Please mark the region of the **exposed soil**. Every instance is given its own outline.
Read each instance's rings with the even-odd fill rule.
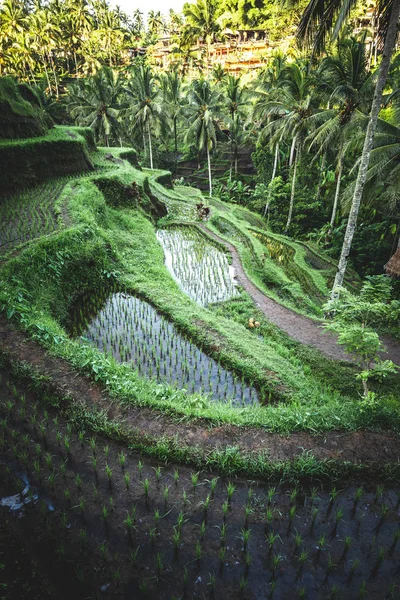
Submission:
[[[67,361],[49,356],[40,345],[28,339],[11,325],[4,317],[0,317],[0,349],[11,357],[32,365],[42,374],[51,377],[54,393],[64,396],[68,394],[74,401],[89,407],[104,410],[110,419],[120,421],[124,429],[136,439],[141,439],[145,435],[156,439],[164,436],[176,440],[181,445],[195,447],[206,453],[216,448],[236,447],[245,453],[256,452],[267,452],[271,460],[278,461],[293,459],[309,449],[317,459],[338,459],[346,461],[369,463],[396,462],[400,454],[400,440],[396,435],[384,432],[362,431],[352,432],[334,431],[316,436],[303,432],[294,432],[288,437],[266,432],[260,428],[246,428],[229,425],[213,426],[205,420],[186,423],[173,419],[162,412],[139,407],[122,405],[111,399],[103,389],[75,371]]]
[[[316,348],[329,358],[351,362],[355,359],[345,353],[342,347],[337,344],[336,336],[330,332],[323,330],[320,324],[283,306],[260,291],[250,280],[245,273],[236,247],[213,232],[203,223],[197,225],[208,235],[225,246],[232,255],[232,265],[235,270],[237,281],[244,288],[267,318],[294,339],[304,344],[310,345]],[[400,345],[388,337],[381,337],[388,351],[384,354],[384,358],[392,360],[395,364],[400,365]]]

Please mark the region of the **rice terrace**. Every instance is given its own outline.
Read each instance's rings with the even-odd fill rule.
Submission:
[[[0,0],[0,600],[204,599],[241,600],[395,600],[400,598],[400,55],[398,0],[262,1],[171,0],[169,4],[83,0]]]

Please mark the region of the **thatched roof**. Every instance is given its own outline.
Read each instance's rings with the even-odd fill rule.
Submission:
[[[387,274],[388,274],[395,277],[400,277],[400,246],[395,253],[386,264],[384,268],[385,268]]]

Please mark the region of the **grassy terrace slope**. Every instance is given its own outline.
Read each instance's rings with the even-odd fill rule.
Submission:
[[[90,153],[97,170],[88,176],[78,176],[66,182],[58,197],[59,219],[53,233],[22,246],[18,255],[13,255],[0,271],[0,301],[4,313],[37,340],[53,355],[67,360],[75,367],[101,383],[117,403],[152,408],[187,417],[205,417],[216,423],[261,426],[269,431],[286,432],[296,430],[315,432],[340,428],[355,429],[365,426],[375,426],[397,430],[400,422],[399,405],[395,400],[396,380],[389,381],[384,389],[385,396],[378,408],[360,410],[353,382],[354,368],[325,359],[317,352],[293,342],[259,315],[246,294],[210,309],[200,307],[186,296],[172,278],[164,264],[164,255],[156,237],[155,222],[161,215],[163,226],[172,220],[191,220],[199,194],[184,188],[173,190],[164,187],[159,180],[169,183],[166,173],[141,171],[132,166],[136,158],[128,149],[111,149],[113,159],[108,156],[110,149]],[[222,403],[141,377],[126,364],[120,364],[91,345],[70,339],[66,332],[71,306],[84,291],[96,295],[99,288],[110,282],[145,299],[170,320],[192,341],[242,379],[258,389],[264,405],[237,409]],[[240,218],[242,214],[230,215],[227,207],[221,207],[213,214],[212,225],[217,230],[224,221],[233,229],[232,240],[242,252],[252,274],[252,264],[267,252],[256,235],[262,230]],[[286,275],[291,301],[297,296],[305,299],[302,309],[318,307],[316,300],[308,300],[300,284],[293,284]],[[256,333],[245,326],[249,316],[257,316],[263,325]],[[284,273],[268,258],[268,265],[275,277],[283,281]],[[312,285],[323,290],[325,280],[315,271]],[[13,197],[5,197],[2,205],[5,216]],[[299,261],[299,266],[307,273],[312,267]],[[269,270],[262,264],[257,271],[265,273]],[[258,219],[249,213],[246,218]],[[166,206],[171,210],[166,218]]]

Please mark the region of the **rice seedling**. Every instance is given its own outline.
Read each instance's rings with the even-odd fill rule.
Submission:
[[[303,539],[301,535],[301,533],[297,532],[296,533],[294,536],[294,553],[296,553],[302,544],[303,543]]]
[[[139,546],[135,549],[130,549],[128,553],[128,557],[130,562],[132,566],[136,565],[138,558],[138,557],[140,546]]]
[[[222,507],[223,518],[225,522],[229,509],[229,505],[227,500],[223,502]]]
[[[240,538],[243,544],[243,548],[244,552],[246,552],[248,543],[250,538],[251,532],[251,530],[249,529],[242,529],[240,532]]]
[[[125,474],[124,472],[124,480],[125,486],[127,490],[128,491],[129,491],[130,483],[130,475],[127,471]]]
[[[109,488],[113,487],[112,486],[112,470],[108,464],[109,463],[106,463],[105,468],[106,476],[107,474]]]
[[[204,519],[200,525],[199,532],[200,530],[200,539],[203,540],[207,527],[205,520]]]
[[[148,479],[147,478],[142,482],[143,489],[145,496],[146,502],[146,506],[148,503],[149,497],[150,483]]]
[[[275,575],[280,563],[282,562],[283,558],[281,554],[274,554],[272,557],[272,572],[274,576],[276,576]]]
[[[267,537],[268,553],[270,554],[272,551],[274,547],[276,541],[281,539],[279,535],[280,534],[275,534],[272,532],[271,531]]]
[[[153,468],[155,472],[156,480],[156,481],[158,485],[160,481],[162,476],[162,470],[160,466],[156,466],[158,467],[153,467]]]
[[[359,590],[358,597],[357,595],[357,600],[361,600],[366,597],[367,593],[367,589],[366,582],[364,579]]]
[[[175,553],[178,553],[180,547],[181,537],[181,530],[174,526],[173,529],[172,540],[174,548]]]
[[[179,471],[176,469],[174,469],[174,476],[173,474],[175,486],[177,486],[179,481]]]
[[[199,474],[198,472],[196,473],[192,473],[191,476],[191,482],[193,487],[193,491],[195,492],[197,487],[199,484]]]
[[[87,529],[85,528],[80,528],[78,533],[80,542],[84,548],[86,548],[88,543],[88,536]]]
[[[195,551],[195,557],[196,561],[200,561],[202,557],[203,553],[203,551],[202,546],[200,541],[199,540],[196,544]]]
[[[336,512],[335,516],[335,520],[333,528],[331,533],[331,537],[333,537],[336,535],[338,526],[342,519],[344,514],[344,512],[342,508],[339,508]]]
[[[274,487],[272,487],[268,489],[267,494],[267,505],[269,506],[272,502],[274,496],[276,492],[276,488]]]
[[[130,539],[131,539],[132,531],[135,527],[133,518],[132,517],[128,511],[127,512],[127,516],[125,520],[124,519],[124,524],[126,528],[129,538]]]
[[[139,478],[141,478],[143,469],[143,465],[144,466],[142,461],[140,459],[138,462],[138,466]]]
[[[211,480],[210,485],[211,496],[213,497],[215,493],[217,486],[218,482],[218,478],[216,477]]]
[[[82,478],[79,474],[75,474],[75,482],[76,486],[79,491],[82,489],[83,482]]]
[[[227,499],[229,504],[231,503],[233,495],[234,494],[236,490],[236,486],[233,483],[229,482],[226,487],[227,491]]]
[[[164,569],[164,565],[161,553],[157,553],[156,558],[156,568],[157,578],[160,579],[162,572],[163,574]]]

